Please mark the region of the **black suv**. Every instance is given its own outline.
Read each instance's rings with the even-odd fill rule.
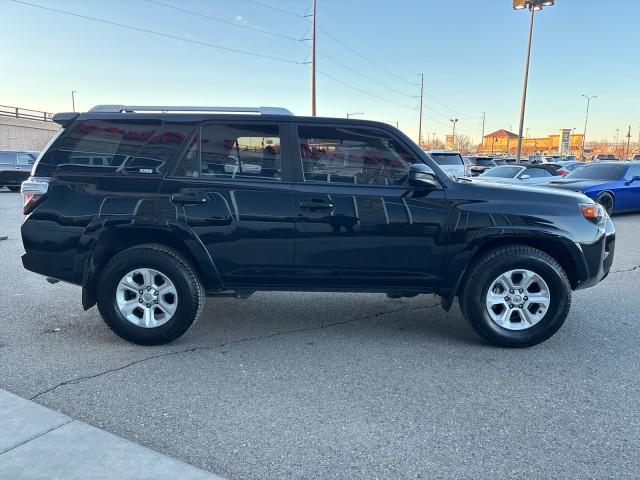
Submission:
[[[96,304],[109,327],[126,340],[145,345],[168,343],[184,334],[201,312],[205,295],[245,297],[256,291],[304,291],[379,292],[395,298],[436,292],[447,311],[457,296],[463,314],[481,336],[499,346],[522,347],[536,344],[556,333],[568,315],[572,290],[589,287],[606,277],[614,258],[614,227],[603,209],[582,194],[546,189],[508,186],[448,176],[404,134],[384,123],[357,120],[297,117],[282,109],[255,108],[99,106],[86,113],[63,113],[53,117],[63,128],[36,161],[30,179],[23,184],[25,222],[22,227],[25,268],[49,277],[82,286],[82,304],[86,310]]]

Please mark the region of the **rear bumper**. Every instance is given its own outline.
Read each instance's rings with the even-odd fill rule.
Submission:
[[[614,259],[615,247],[615,229],[613,224],[609,218],[606,223],[602,232],[599,238],[596,242],[588,244],[579,244],[579,247],[582,252],[586,269],[585,274],[575,289],[581,289],[590,287],[598,283],[605,278],[609,273]]]

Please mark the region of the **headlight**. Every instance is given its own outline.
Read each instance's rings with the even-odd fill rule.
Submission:
[[[600,204],[596,203],[581,203],[580,206],[581,211],[584,218],[595,224],[600,224],[604,222],[607,218],[607,214],[604,208]]]

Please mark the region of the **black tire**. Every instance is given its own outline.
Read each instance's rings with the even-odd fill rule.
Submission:
[[[168,343],[182,336],[198,318],[204,302],[204,290],[198,277],[191,265],[175,251],[162,245],[145,244],[128,249],[114,256],[104,267],[98,281],[97,290],[97,305],[103,320],[118,336],[130,342],[141,345],[159,345]],[[117,307],[116,298],[116,289],[123,276],[138,268],[149,268],[161,272],[174,284],[177,294],[177,306],[175,312],[168,322],[158,327],[146,328],[135,325],[126,319]]]
[[[613,196],[607,192],[603,192],[596,197],[596,202],[603,206],[607,213],[607,214],[611,215],[613,213],[615,202]]]
[[[568,314],[571,304],[571,287],[566,274],[560,264],[547,254],[537,249],[522,245],[513,245],[495,249],[485,253],[472,264],[464,282],[459,300],[462,313],[477,333],[494,345],[504,347],[529,347],[543,342],[556,333],[563,324]],[[550,294],[549,306],[541,320],[528,328],[521,330],[512,330],[504,328],[492,320],[486,305],[486,296],[494,280],[504,273],[518,269],[526,269],[540,276],[547,284]]]
[[[8,189],[12,192],[20,192],[21,188],[20,186],[7,186]]]

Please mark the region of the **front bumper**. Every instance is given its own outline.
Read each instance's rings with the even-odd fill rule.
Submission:
[[[596,242],[588,244],[580,244],[578,245],[582,252],[586,270],[585,274],[576,287],[576,289],[582,289],[590,287],[602,281],[609,273],[614,259],[615,247],[615,229],[611,220],[607,219],[602,232],[600,236]]]

